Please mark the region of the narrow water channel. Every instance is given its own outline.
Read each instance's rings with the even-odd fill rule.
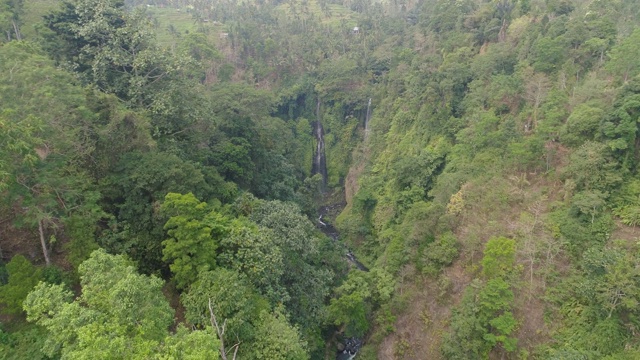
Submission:
[[[364,271],[368,273],[369,269],[359,261],[350,249],[341,241],[339,232],[330,222],[326,217],[329,214],[335,214],[344,207],[344,204],[335,204],[333,205],[323,206],[318,209],[319,217],[317,220],[317,226],[323,233],[329,237],[341,247],[342,247],[345,255],[345,259],[351,267],[357,269],[356,271]],[[341,341],[341,348],[339,348],[336,354],[336,360],[349,360],[354,359],[363,343],[362,339],[353,337]]]

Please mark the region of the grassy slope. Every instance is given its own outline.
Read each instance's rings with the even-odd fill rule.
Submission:
[[[181,9],[169,8],[164,8],[148,7],[147,12],[152,18],[158,42],[162,45],[170,47],[174,46],[178,43],[181,36],[195,32],[204,32],[209,34],[211,38],[215,40],[218,33],[223,31],[223,27],[214,25],[210,23],[200,23],[196,22],[191,14]],[[171,27],[175,31],[171,32]]]

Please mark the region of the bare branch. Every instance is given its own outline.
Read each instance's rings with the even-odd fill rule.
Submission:
[[[227,360],[227,352],[225,348],[224,341],[223,337],[226,329],[227,319],[225,319],[221,328],[219,325],[216,317],[214,313],[211,299],[210,297],[208,305],[211,318],[211,325],[215,328],[219,338],[220,342],[220,347],[219,351],[223,360]],[[239,341],[229,349],[229,351],[233,350],[233,356],[232,360],[235,360],[236,358],[240,343]]]
[[[236,360],[237,353],[239,348],[240,342],[236,343],[234,346],[233,345],[231,349],[234,349],[234,351],[232,360]]]

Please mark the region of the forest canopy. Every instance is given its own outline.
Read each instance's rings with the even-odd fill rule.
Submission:
[[[640,282],[637,227],[640,223],[639,137],[640,97],[640,5],[637,1],[537,0],[303,1],[87,0],[0,0],[0,357],[8,359],[323,359],[356,354],[360,359],[634,359],[640,356],[638,341]]]

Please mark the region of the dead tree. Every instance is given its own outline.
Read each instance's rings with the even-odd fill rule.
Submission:
[[[212,326],[214,327],[218,335],[220,342],[220,349],[219,349],[222,359],[223,360],[228,360],[227,355],[229,354],[225,348],[224,341],[224,335],[226,328],[227,319],[225,319],[221,327],[218,322],[214,313],[211,298],[209,298],[209,303],[208,303]],[[232,360],[236,360],[237,353],[239,348],[240,342],[238,342],[229,349],[229,351],[233,351],[233,355]]]

